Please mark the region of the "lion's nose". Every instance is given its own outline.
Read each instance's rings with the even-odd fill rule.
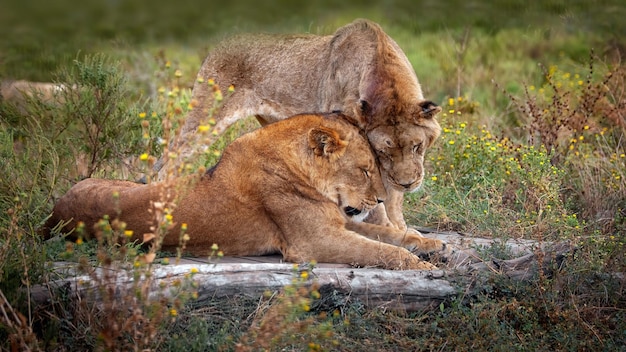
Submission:
[[[382,199],[377,199],[377,203],[379,204],[384,202],[384,200]]]

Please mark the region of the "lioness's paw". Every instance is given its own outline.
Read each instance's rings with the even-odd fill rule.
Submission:
[[[433,264],[426,261],[420,261],[420,262],[416,264],[414,269],[417,270],[437,270],[438,268],[434,265]]]
[[[427,254],[431,253],[444,251],[446,247],[445,243],[440,240],[436,239],[432,239],[424,237],[415,229],[409,228],[402,244],[402,246],[410,251],[415,254]]]
[[[420,245],[417,250],[417,253],[430,253],[444,251],[446,248],[446,244],[440,240],[434,239],[424,238],[423,237]]]

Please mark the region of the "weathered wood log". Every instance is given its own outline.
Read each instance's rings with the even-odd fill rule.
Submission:
[[[308,280],[320,286],[329,286],[343,294],[359,300],[368,306],[385,306],[410,310],[423,309],[440,303],[456,294],[456,289],[447,281],[443,270],[431,271],[394,271],[370,268],[328,267],[323,266],[313,268]],[[193,271],[193,280],[197,285],[198,298],[194,304],[201,304],[205,301],[241,296],[260,297],[266,291],[277,291],[292,283],[293,279],[297,277],[293,264],[281,263],[268,263],[252,264],[248,263],[186,264],[162,266],[155,269],[152,276],[154,292],[164,292],[158,288],[163,285],[167,287],[175,281],[183,280]],[[50,287],[69,287],[74,292],[83,295],[94,290],[93,283],[87,285],[91,280],[90,276],[83,275],[49,282],[48,288],[42,287],[32,292],[33,300],[41,302],[50,299]],[[120,272],[115,283],[118,288],[131,285],[131,279],[124,272]]]
[[[536,274],[539,267],[545,270],[561,264],[563,257],[571,248],[566,245],[548,247],[532,241],[508,241],[497,244],[506,246],[516,258],[505,260],[498,258],[487,258],[478,251],[481,246],[489,247],[495,240],[469,237],[454,233],[439,233],[427,235],[445,240],[452,249],[446,256],[447,262],[438,264],[443,270],[427,271],[395,271],[372,268],[353,268],[347,265],[321,263],[312,270],[308,280],[350,299],[357,299],[369,307],[386,307],[411,311],[436,307],[442,302],[455,296],[460,292],[467,292],[468,287],[474,282],[474,273],[486,273],[494,275],[505,275],[516,280],[525,280]],[[280,256],[261,257],[225,258],[214,264],[202,259],[185,259],[179,264],[157,265],[151,275],[151,292],[163,293],[162,287],[189,277],[193,269],[193,279],[197,286],[198,298],[195,303],[200,305],[208,301],[239,296],[260,297],[266,291],[277,291],[290,284],[300,270],[304,270],[305,266],[294,269],[294,264],[283,263]],[[84,295],[95,291],[90,276],[77,274],[75,265],[57,265],[57,270],[64,278],[49,282],[47,287],[40,287],[33,290],[33,300],[43,302],[49,299],[51,288],[60,287],[70,288],[73,293]],[[132,276],[121,270],[115,276],[114,284],[119,288],[132,285]],[[538,263],[538,253],[543,262]]]

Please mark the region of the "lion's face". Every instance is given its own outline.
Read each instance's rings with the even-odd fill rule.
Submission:
[[[439,134],[439,125],[419,125],[409,122],[401,122],[392,126],[379,126],[368,133],[368,138],[378,158],[383,175],[384,182],[395,189],[402,192],[412,192],[417,190],[421,185],[424,175],[424,158],[425,152],[432,144]]]
[[[334,201],[347,217],[355,221],[362,221],[373,208],[385,199],[386,195],[380,172],[370,145],[366,139],[354,128],[344,125],[342,129],[332,129],[321,127],[312,129],[309,134],[309,142],[318,160],[317,168],[321,169],[316,178],[322,183],[318,186],[321,192]]]

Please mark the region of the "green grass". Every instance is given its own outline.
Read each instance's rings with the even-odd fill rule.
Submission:
[[[278,337],[266,341],[272,349],[385,350],[620,350],[626,342],[626,299],[624,281],[614,274],[626,271],[626,176],[625,119],[626,69],[620,61],[626,50],[626,7],[619,1],[547,1],[529,5],[524,1],[413,1],[275,2],[157,1],[147,5],[140,1],[5,1],[0,7],[0,78],[78,83],[86,93],[57,107],[32,99],[25,114],[0,101],[0,212],[7,215],[0,218],[0,288],[11,306],[26,317],[26,328],[0,323],[0,337],[47,350],[95,349],[109,342],[168,350],[233,350],[269,333]],[[205,307],[193,307],[193,288],[186,287],[185,299],[163,303],[139,299],[138,314],[130,319],[123,310],[102,310],[76,302],[58,291],[47,314],[32,311],[22,292],[35,284],[48,280],[45,259],[55,258],[106,263],[108,258],[125,258],[122,265],[149,264],[149,251],[134,255],[132,246],[65,245],[62,240],[43,244],[36,231],[51,209],[52,201],[79,179],[73,157],[80,152],[92,155],[93,175],[121,178],[120,160],[132,160],[136,166],[124,178],[136,179],[161,152],[162,120],[172,120],[175,126],[185,113],[197,70],[209,49],[224,36],[241,31],[330,33],[359,16],[378,21],[406,52],[428,97],[445,107],[438,119],[445,131],[427,155],[427,174],[422,190],[406,197],[405,215],[411,224],[460,231],[498,238],[530,238],[542,241],[564,241],[578,248],[562,267],[523,283],[496,276],[478,276],[472,292],[463,292],[434,311],[409,314],[364,308],[360,303],[327,291],[324,300],[316,301],[311,290],[286,288],[286,297],[252,301],[242,298],[213,302]],[[259,127],[252,118],[234,125],[198,164],[213,165],[223,147],[241,133]],[[133,323],[124,333],[102,322],[107,313],[115,321]],[[102,135],[87,143],[93,131],[84,125],[102,125]],[[139,327],[156,334],[152,341],[139,338]],[[118,340],[98,336],[98,331],[118,334]],[[96,100],[94,88],[113,94]],[[290,326],[280,325],[280,315],[289,316]],[[136,162],[143,153],[148,162]],[[486,251],[503,251],[497,246]]]

